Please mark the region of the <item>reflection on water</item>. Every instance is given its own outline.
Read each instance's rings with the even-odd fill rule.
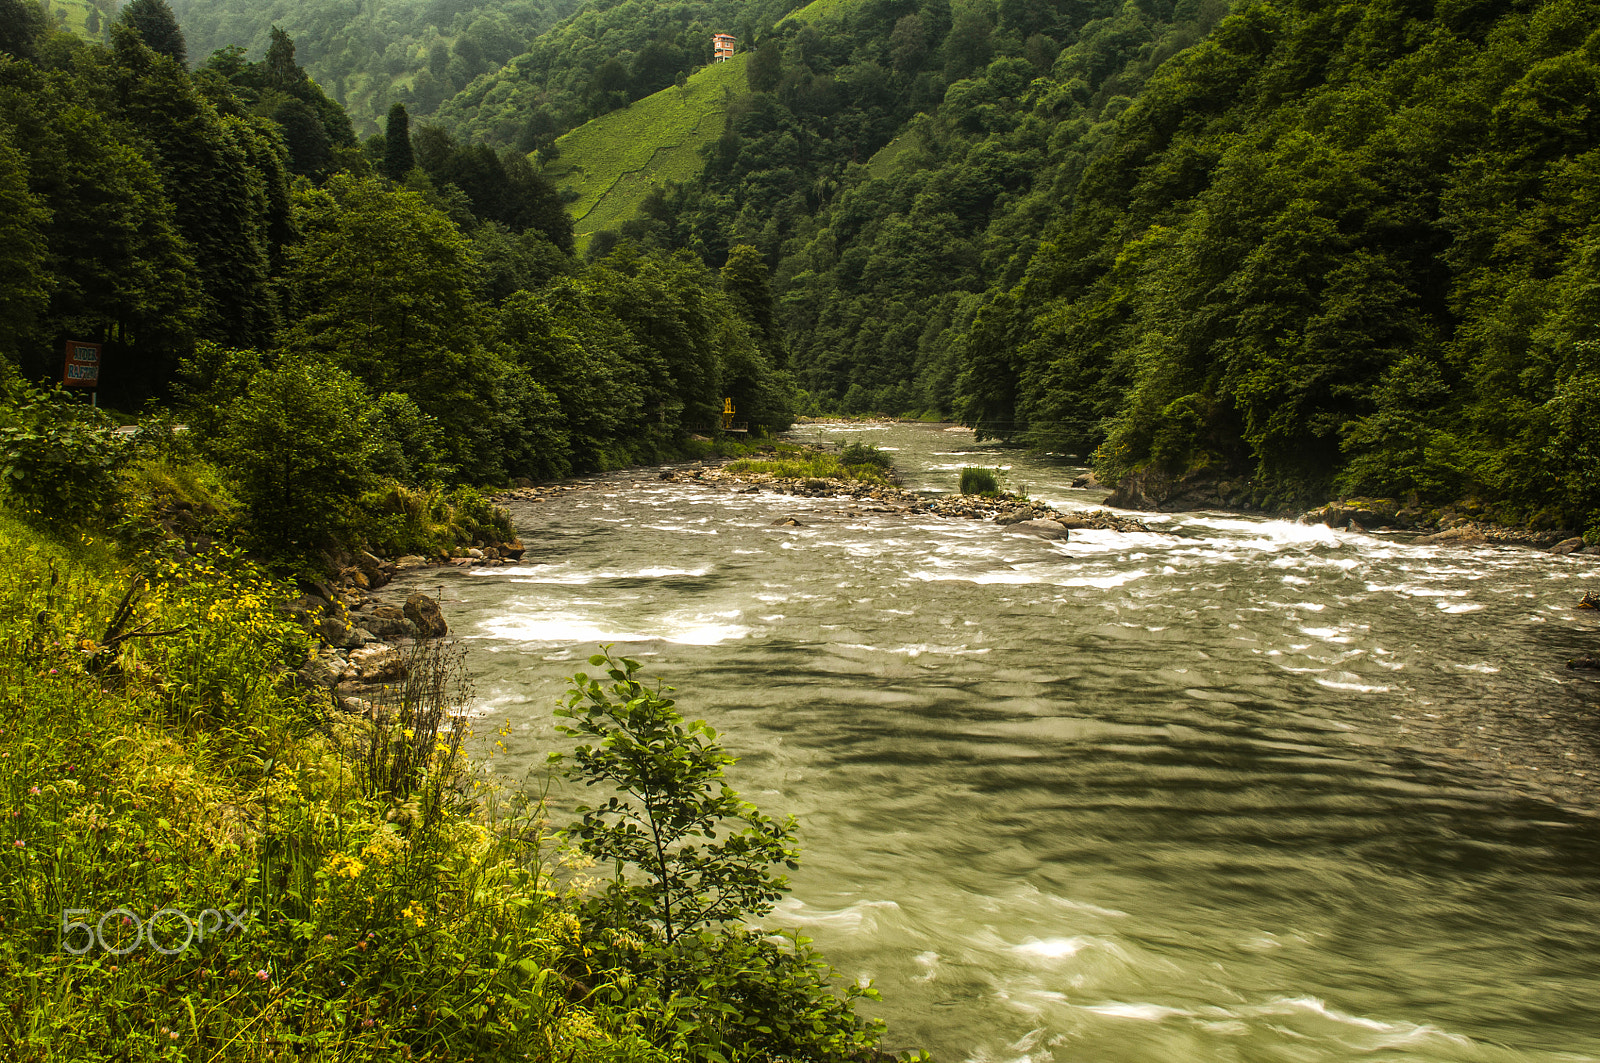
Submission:
[[[520,567],[417,576],[441,589],[453,628],[468,637],[484,711],[514,725],[513,751],[496,766],[519,775],[557,744],[549,709],[596,643],[613,642],[680,688],[680,705],[727,733],[738,787],[770,813],[801,816],[806,862],[772,921],[812,935],[844,975],[877,979],[894,1047],[926,1046],[942,1058],[986,1060],[1600,1060],[1600,868],[1596,688],[1561,665],[1589,647],[1594,621],[1571,608],[1600,570],[1594,557],[1557,558],[1511,548],[1410,547],[1397,540],[1218,514],[1156,515],[1152,535],[1078,531],[1064,545],[1007,533],[990,524],[887,514],[849,516],[840,503],[661,482],[641,472],[515,511],[530,553]],[[1009,479],[1059,507],[1095,507],[1104,493],[1071,489],[1075,468],[973,445],[970,434],[909,426],[808,429],[813,435],[891,445],[911,487],[951,490],[963,464],[1010,465]]]

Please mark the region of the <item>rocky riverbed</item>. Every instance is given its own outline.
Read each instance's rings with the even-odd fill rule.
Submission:
[[[929,495],[886,484],[837,478],[781,477],[768,473],[730,471],[725,460],[668,467],[656,474],[660,481],[698,484],[736,494],[768,492],[808,498],[838,499],[843,505],[840,515],[861,516],[874,513],[927,515],[988,521],[1045,538],[1067,538],[1072,529],[1081,528],[1127,532],[1151,532],[1142,521],[1102,509],[1062,512],[1042,502],[1015,495]],[[544,502],[572,491],[594,489],[596,481],[576,481],[571,483],[512,489],[494,496],[496,502]]]

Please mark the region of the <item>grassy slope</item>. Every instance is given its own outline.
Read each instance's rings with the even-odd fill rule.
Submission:
[[[104,29],[112,20],[112,15],[107,13],[108,6],[114,11],[115,5],[101,5],[102,32],[93,34],[87,33],[86,22],[91,7],[96,6],[89,0],[49,0],[48,12],[58,23],[64,29],[90,41],[102,41],[104,34]]]
[[[729,99],[745,95],[745,53],[729,61],[705,67],[690,77],[684,89],[670,87],[573,130],[558,140],[561,155],[544,171],[563,191],[576,190],[579,197],[567,207],[574,219],[579,249],[583,249],[596,231],[615,228],[633,216],[652,184],[668,180],[685,182],[698,174],[704,163],[700,150],[720,136]]]
[[[780,23],[790,21],[812,24],[839,16],[850,4],[852,0],[813,0],[809,4],[785,17]]]

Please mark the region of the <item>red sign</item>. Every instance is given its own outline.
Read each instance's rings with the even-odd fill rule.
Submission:
[[[66,345],[66,357],[63,384],[67,386],[78,386],[93,387],[97,386],[101,362],[101,344],[95,343],[69,340]]]

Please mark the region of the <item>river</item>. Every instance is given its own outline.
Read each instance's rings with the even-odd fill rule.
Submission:
[[[598,643],[613,643],[679,689],[680,708],[725,732],[735,785],[771,815],[797,814],[805,856],[791,895],[767,922],[811,935],[842,975],[876,980],[891,1049],[926,1048],[945,1061],[1600,1061],[1600,687],[1564,660],[1597,647],[1596,615],[1572,607],[1600,578],[1600,557],[1554,557],[1514,547],[1413,547],[1391,538],[1215,513],[1153,515],[1151,535],[1075,531],[1068,544],[1046,543],[975,521],[849,512],[842,502],[665,482],[638,470],[597,479],[592,488],[512,508],[529,553],[521,566],[413,575],[407,581],[440,597],[455,632],[467,641],[485,732],[509,727],[495,770],[537,781],[545,751],[563,746],[550,717],[555,700]],[[971,433],[923,425],[805,426],[799,437],[892,447],[908,487],[951,491],[963,464],[1008,466],[1007,483],[1062,508],[1094,508],[1105,493],[1072,489],[1076,466],[975,445]]]

